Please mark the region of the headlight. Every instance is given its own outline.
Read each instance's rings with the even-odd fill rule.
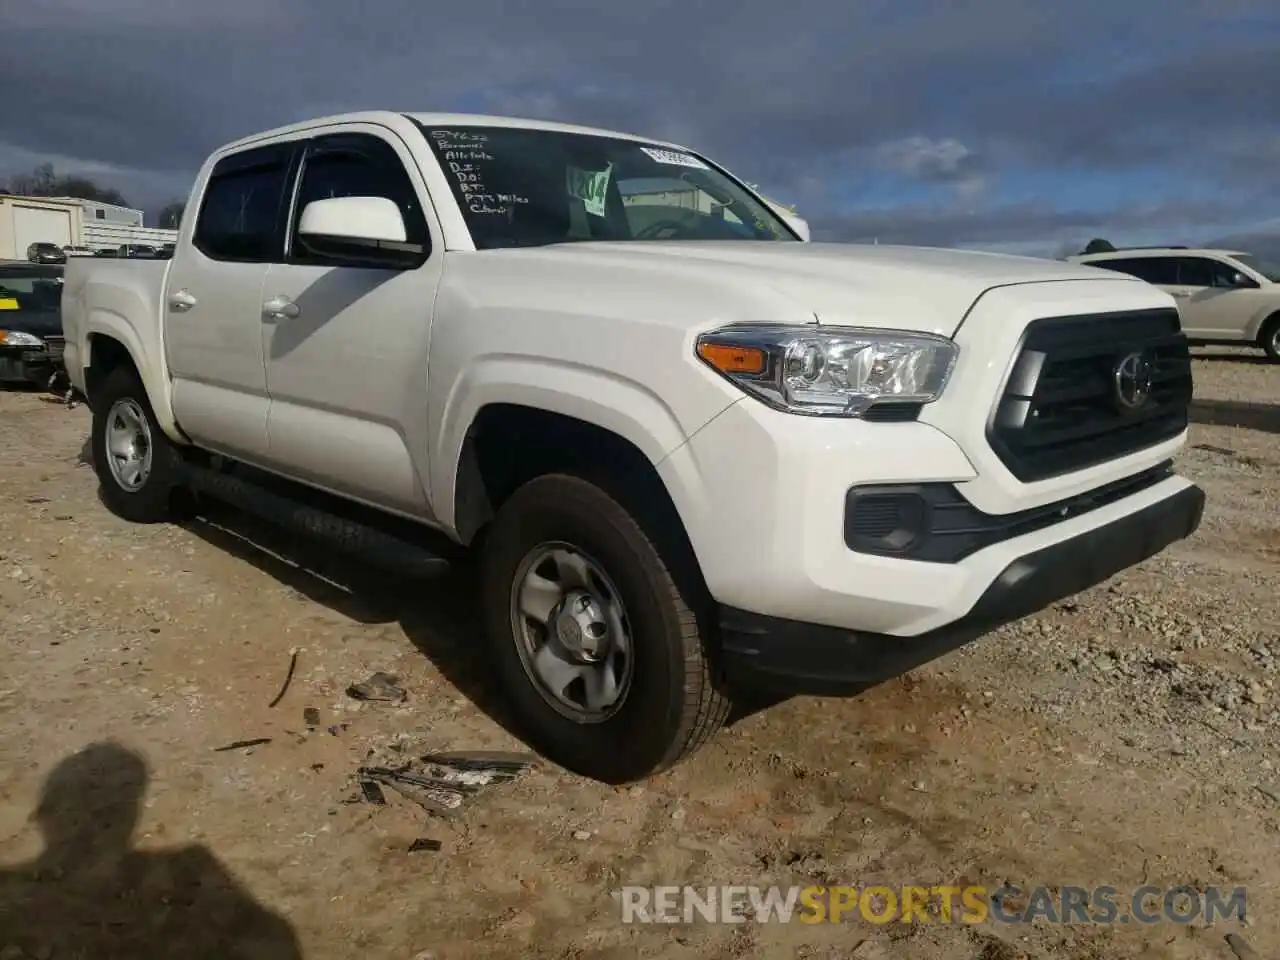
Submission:
[[[37,347],[44,346],[44,342],[41,338],[25,332],[0,330],[0,345],[20,347]]]
[[[942,393],[959,351],[952,340],[928,334],[829,326],[732,324],[699,336],[696,347],[698,357],[727,379],[776,409],[807,415],[858,417],[877,402],[929,403]]]

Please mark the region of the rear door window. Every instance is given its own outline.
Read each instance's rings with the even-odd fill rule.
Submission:
[[[216,164],[206,185],[193,235],[193,244],[205,255],[216,260],[247,262],[277,262],[283,257],[285,212],[287,207],[291,165],[296,147],[292,144],[280,144],[247,150],[225,157]]]
[[[1178,278],[1177,283],[1184,286],[1207,287],[1214,286],[1214,261],[1201,257],[1183,257],[1178,259]]]
[[[1177,285],[1178,275],[1176,261],[1167,257],[1134,257],[1132,258],[1118,258],[1093,261],[1089,265],[1108,269],[1127,274],[1156,285]]]

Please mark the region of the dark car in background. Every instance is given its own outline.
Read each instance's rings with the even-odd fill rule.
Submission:
[[[147,244],[123,244],[118,247],[117,252],[118,257],[128,258],[151,259],[155,258],[157,252],[154,246]]]
[[[28,246],[26,255],[29,262],[41,264],[65,264],[67,259],[66,253],[56,243],[36,242]]]
[[[63,266],[35,263],[0,263],[0,383],[31,383],[46,387],[61,368],[64,343],[61,309],[63,282]]]

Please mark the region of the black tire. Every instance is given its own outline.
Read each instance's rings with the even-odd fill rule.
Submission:
[[[1280,314],[1276,314],[1267,319],[1263,324],[1259,336],[1259,344],[1271,362],[1280,364]]]
[[[486,535],[482,559],[482,591],[491,656],[514,717],[532,746],[549,759],[578,774],[613,785],[643,779],[672,766],[710,739],[723,724],[732,705],[717,686],[694,612],[701,604],[689,586],[682,592],[664,560],[635,519],[600,487],[569,475],[545,475],[525,484],[502,506]],[[596,560],[616,587],[628,615],[634,664],[630,688],[614,714],[599,722],[580,722],[566,717],[550,705],[525,671],[511,614],[511,599],[520,565],[533,549],[550,541],[570,544]]]
[[[120,366],[109,374],[94,400],[91,439],[93,461],[105,505],[118,516],[135,523],[156,523],[175,519],[174,494],[179,485],[181,457],[177,448],[161,430],[141,381],[132,369]],[[118,404],[131,402],[145,416],[151,454],[150,470],[138,489],[131,490],[122,485],[111,469],[107,447],[108,427],[117,414]]]

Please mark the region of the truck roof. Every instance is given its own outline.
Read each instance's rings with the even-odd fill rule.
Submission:
[[[363,122],[395,127],[407,118],[425,126],[499,126],[613,137],[687,151],[688,147],[654,138],[600,128],[589,127],[552,121],[482,114],[380,111],[365,111],[316,118],[260,132],[223,145],[213,152],[218,153],[247,146],[264,139],[336,124]]]

